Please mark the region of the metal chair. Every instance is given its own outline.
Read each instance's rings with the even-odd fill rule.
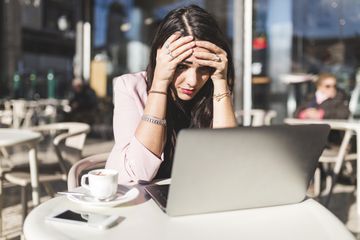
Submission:
[[[271,110],[267,111],[262,109],[251,109],[250,113],[251,117],[251,126],[256,126],[271,125],[271,123],[272,119],[276,117],[277,113],[273,110]],[[242,118],[244,114],[244,111],[236,111],[235,114],[238,124],[241,124],[242,122]]]
[[[320,168],[317,169],[314,178],[315,191],[315,196],[323,195],[327,196],[325,202],[326,206],[329,203],[332,193],[334,186],[339,175],[343,165],[347,163],[351,160],[356,160],[357,156],[356,152],[354,153],[350,152],[351,139],[354,134],[354,130],[345,122],[342,123],[336,122],[338,120],[331,120],[327,119],[327,121],[334,122],[334,124],[330,124],[332,130],[335,130],[343,132],[343,137],[341,142],[339,146],[329,149],[325,149],[322,155],[319,160],[320,163],[335,163],[330,174],[326,179],[326,186],[325,190],[321,193],[320,184],[321,177],[320,174]],[[353,120],[355,115],[358,110],[358,106],[360,95],[360,71],[357,72],[356,79],[356,84],[353,90],[352,90],[348,106],[350,113],[348,120],[349,121]],[[303,124],[322,123],[322,120],[311,120],[289,119],[285,119],[285,123],[292,124]],[[357,148],[356,151],[360,151]],[[351,169],[351,165],[346,165],[350,166]]]
[[[335,130],[343,132],[343,136],[341,142],[339,146],[332,146],[331,148],[325,149],[319,159],[319,163],[324,164],[334,163],[333,169],[327,172],[326,183],[326,188],[321,193],[321,172],[319,168],[317,168],[314,178],[314,194],[316,197],[320,196],[326,196],[325,205],[328,205],[337,179],[347,155],[349,152],[350,141],[353,134],[353,129],[349,126],[348,126],[346,121],[328,120],[326,122],[321,120],[311,120],[293,119],[289,118],[284,120],[285,123],[290,124],[322,124],[334,121],[332,122],[335,124],[330,124],[331,130]]]
[[[29,127],[32,125],[31,120],[31,119],[35,112],[34,107],[35,101],[27,101],[23,99],[20,99],[16,100],[11,100],[12,108],[12,115],[13,113],[12,120],[12,126],[15,128],[25,127]]]
[[[102,168],[104,168],[107,160],[110,153],[100,153],[102,154],[98,154],[90,156],[79,161],[72,166],[69,172],[67,180],[68,190],[71,191],[77,187],[80,186],[80,179],[83,174],[93,169]]]

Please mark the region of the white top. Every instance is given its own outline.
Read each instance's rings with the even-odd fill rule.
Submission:
[[[109,240],[130,239],[134,240],[141,239],[170,239],[174,240],[193,239],[225,239],[229,240],[236,239],[248,239],[305,240],[331,240],[346,239],[356,240],[353,236],[333,214],[314,200],[310,199],[298,204],[235,211],[178,217],[170,217],[164,213],[160,209],[152,199],[144,202],[143,196],[139,196],[139,198],[125,205],[114,208],[88,208],[69,201],[66,197],[58,197],[47,201],[30,212],[24,224],[24,232],[27,240],[51,239],[104,239]],[[107,213],[117,212],[126,218],[119,225],[107,230],[99,230],[81,226],[55,222],[46,222],[45,217],[65,209],[80,210]]]
[[[36,132],[31,131],[22,129],[5,129],[1,128],[0,131],[0,146],[3,147],[13,146],[19,144],[24,144],[37,141],[41,139],[41,134]]]

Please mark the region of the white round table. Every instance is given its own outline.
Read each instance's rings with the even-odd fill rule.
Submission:
[[[24,233],[27,240],[52,239],[61,240],[70,239],[74,240],[79,239],[104,239],[109,240],[130,239],[134,240],[155,239],[159,240],[164,239],[180,240],[187,239],[203,239],[212,240],[224,239],[228,240],[249,239],[255,240],[259,239],[294,240],[351,240],[356,240],[353,236],[335,216],[320,204],[311,199],[296,204],[272,207],[233,211],[177,217],[170,217],[160,209],[152,199],[146,199],[142,194],[137,199],[124,205],[112,208],[104,208],[86,207],[72,202],[65,197],[58,197],[48,200],[31,211],[24,223]],[[107,230],[99,230],[77,225],[45,221],[46,217],[65,209],[107,213],[117,213],[126,218],[119,225]]]
[[[31,178],[32,194],[33,202],[35,206],[39,204],[38,180],[38,176],[37,155],[36,146],[38,142],[41,138],[41,134],[36,132],[31,131],[22,129],[16,129],[0,128],[0,148],[12,147],[18,145],[27,145],[29,150],[29,162]]]

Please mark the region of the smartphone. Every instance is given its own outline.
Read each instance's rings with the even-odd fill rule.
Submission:
[[[51,215],[46,218],[47,221],[61,222],[65,223],[88,226],[99,229],[107,229],[112,227],[116,225],[125,219],[125,218],[117,214],[105,214],[88,212],[80,211],[76,211],[67,209],[57,213]]]

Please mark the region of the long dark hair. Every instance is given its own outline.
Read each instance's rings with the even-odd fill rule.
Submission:
[[[165,42],[170,36],[176,32],[181,32],[183,36],[192,35],[195,39],[208,41],[215,44],[227,52],[228,64],[227,80],[229,88],[232,92],[234,77],[234,70],[231,51],[225,37],[215,20],[210,14],[203,9],[195,5],[191,5],[186,7],[175,9],[168,13],[159,25],[152,43],[149,64],[147,68],[147,88],[150,89],[152,84],[156,65],[156,60],[157,50],[162,47]],[[167,135],[167,142],[164,150],[164,154],[172,158],[173,153],[166,152],[172,152],[174,145],[174,136],[180,129],[189,127],[200,128],[207,128],[212,127],[213,111],[213,103],[212,99],[213,91],[213,84],[210,78],[207,82],[197,94],[190,102],[190,108],[189,103],[172,97],[169,87],[167,114],[166,119],[168,124]]]

